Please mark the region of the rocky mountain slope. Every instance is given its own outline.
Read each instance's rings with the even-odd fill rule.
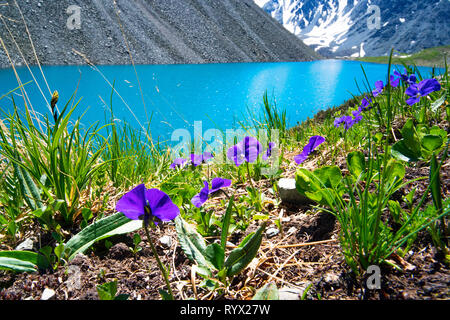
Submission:
[[[23,64],[23,60],[14,42],[14,38],[28,62],[36,63],[33,52],[20,11],[22,12],[33,41],[40,62],[44,64],[75,64],[86,63],[82,55],[95,64],[130,64],[128,47],[136,64],[204,63],[216,62],[293,61],[300,61],[317,59],[318,55],[266,14],[251,0],[77,0],[5,0],[0,3],[0,35],[14,63]],[[6,67],[10,65],[4,48],[0,45],[0,66]]]
[[[408,0],[253,0],[287,29],[296,35],[319,53],[328,57],[351,56],[355,57],[364,56],[377,56],[389,54],[391,47],[403,53],[414,53],[426,48],[450,44],[450,0],[428,0],[424,1]]]

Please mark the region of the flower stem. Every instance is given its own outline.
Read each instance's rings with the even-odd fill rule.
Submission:
[[[250,182],[252,189],[255,190],[255,187],[254,187],[252,179],[250,173],[249,164],[246,160],[246,164],[248,179]]]
[[[171,288],[166,269],[163,265],[155,248],[152,241],[148,230],[148,226],[143,222],[143,224],[147,238],[153,253],[157,261],[159,267],[162,273],[168,289],[168,292],[171,298],[171,300],[174,300],[173,294]]]

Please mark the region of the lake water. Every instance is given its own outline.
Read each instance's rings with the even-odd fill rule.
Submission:
[[[253,112],[259,112],[263,105],[263,94],[267,90],[270,100],[275,99],[278,108],[287,110],[288,124],[292,126],[312,116],[319,110],[338,105],[355,95],[359,94],[357,82],[361,90],[365,90],[362,65],[373,88],[374,81],[386,79],[387,65],[336,60],[326,60],[310,62],[206,64],[194,65],[136,65],[136,74],[133,66],[99,66],[97,70],[89,66],[45,66],[43,70],[51,91],[58,90],[60,99],[57,108],[61,109],[76,91],[76,100],[82,98],[75,116],[80,115],[86,111],[81,123],[87,126],[96,121],[103,121],[110,118],[109,106],[113,83],[116,91],[113,95],[113,107],[116,120],[129,122],[134,127],[146,126],[150,117],[151,128],[153,137],[160,136],[162,140],[170,139],[172,133],[175,129],[184,128],[193,132],[194,121],[201,121],[203,131],[213,128],[224,130],[238,127],[237,122],[246,118],[247,108]],[[41,88],[42,94],[34,81],[24,86],[35,110],[40,113],[49,113],[49,108],[43,97],[43,93],[49,101],[51,96],[38,68],[32,67],[32,71]],[[17,82],[12,69],[0,69],[0,96],[17,87]],[[33,80],[27,68],[18,68],[19,75],[23,83]],[[9,109],[12,105],[10,96],[0,100],[0,109]],[[17,105],[24,106],[19,90],[12,94]],[[420,68],[422,76],[429,76],[432,68]],[[142,89],[143,98],[139,89],[139,82]]]

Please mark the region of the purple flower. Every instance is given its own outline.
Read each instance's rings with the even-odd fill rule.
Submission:
[[[310,154],[321,144],[325,141],[325,138],[321,136],[312,136],[309,141],[309,142],[303,149],[302,153],[294,157],[295,163],[300,164],[306,160],[309,155]]]
[[[408,72],[406,68],[404,68],[404,72],[403,73],[399,73],[396,69],[393,74],[400,78],[403,82],[410,84],[416,83],[417,82],[417,78],[416,78],[415,74],[408,75]]]
[[[390,76],[390,83],[392,87],[397,87],[399,85],[400,81],[401,78],[395,78],[395,76],[391,75]]]
[[[175,169],[177,167],[182,167],[189,161],[186,159],[182,158],[178,158],[176,159],[175,159],[173,163],[170,166],[171,169]]]
[[[141,184],[136,187],[124,195],[116,204],[116,210],[123,213],[127,218],[134,220],[144,220],[146,227],[150,221],[156,224],[160,221],[167,221],[172,220],[178,216],[180,212],[178,207],[173,203],[169,196],[159,189],[146,189],[145,184]]]
[[[374,97],[375,97],[382,93],[382,92],[384,88],[384,86],[383,81],[380,80],[375,82],[375,88],[372,92]]]
[[[402,73],[401,73],[396,70],[394,71],[394,75],[400,78],[403,82],[407,82],[408,80],[408,73],[406,68],[404,68],[404,72]]]
[[[441,86],[439,82],[435,79],[425,79],[418,83],[414,83],[410,85],[410,87],[406,89],[405,94],[406,94],[411,97],[405,102],[410,106],[414,104],[419,102],[421,98],[422,97],[426,96],[433,92],[441,90]]]
[[[204,186],[198,194],[194,196],[191,200],[192,204],[198,208],[200,208],[207,200],[210,194],[214,193],[220,189],[225,187],[229,187],[231,184],[231,180],[227,179],[219,178],[220,177],[212,179],[211,184],[211,190],[207,181],[204,181]]]
[[[352,116],[343,116],[335,119],[334,124],[335,127],[337,128],[341,126],[342,123],[343,125],[345,130],[351,129],[350,128],[354,125]]]
[[[267,161],[269,157],[270,158],[272,154],[272,150],[275,145],[275,143],[274,142],[270,142],[267,149],[265,153],[262,157],[263,160],[266,161]]]
[[[247,136],[237,144],[229,148],[227,152],[227,158],[233,161],[236,166],[240,166],[243,162],[248,161],[246,162],[252,163],[256,160],[261,152],[262,147],[259,141],[253,137]]]
[[[372,100],[366,96],[362,99],[361,104],[358,109],[360,111],[370,110],[372,107]]]
[[[352,112],[353,118],[353,122],[352,126],[353,125],[361,121],[364,118],[361,115],[361,111],[357,110],[353,111]]]
[[[209,160],[213,158],[213,155],[209,152],[205,152],[201,155],[191,154],[190,159],[190,161],[191,165],[195,167],[203,163],[205,163]],[[188,160],[183,158],[176,158],[169,168],[174,169],[177,167],[182,167],[188,163]]]

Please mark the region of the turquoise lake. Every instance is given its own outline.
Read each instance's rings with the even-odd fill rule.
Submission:
[[[50,114],[48,105],[43,96],[50,100],[52,90],[58,90],[60,99],[57,106],[60,110],[76,91],[75,100],[82,99],[78,107],[74,118],[86,112],[81,121],[87,127],[95,121],[103,122],[106,118],[110,118],[109,106],[113,83],[116,91],[112,96],[114,115],[117,121],[127,121],[137,129],[148,124],[149,118],[153,138],[159,136],[161,141],[168,140],[175,129],[184,128],[193,132],[194,121],[202,121],[202,130],[239,128],[237,122],[246,118],[247,109],[256,113],[262,111],[264,91],[268,92],[269,100],[275,100],[279,109],[286,109],[288,122],[292,126],[312,116],[319,110],[338,105],[355,95],[360,94],[358,87],[365,92],[363,66],[372,87],[375,81],[386,79],[387,65],[336,60],[324,60],[311,62],[267,63],[245,63],[182,65],[137,65],[136,70],[131,66],[98,66],[98,71],[89,66],[44,66],[43,71],[49,85],[48,89],[38,68],[32,67],[32,72],[42,91],[42,94],[27,68],[22,67],[17,69],[22,82],[33,81],[25,86],[33,108],[39,113]],[[17,82],[12,69],[0,69],[0,96],[17,87]],[[0,101],[0,109],[11,110],[11,94]],[[19,90],[12,94],[17,105],[23,108],[24,102]],[[419,68],[423,77],[430,76],[432,68]],[[143,93],[143,98],[140,92],[136,73]],[[404,67],[392,66],[402,71]]]

